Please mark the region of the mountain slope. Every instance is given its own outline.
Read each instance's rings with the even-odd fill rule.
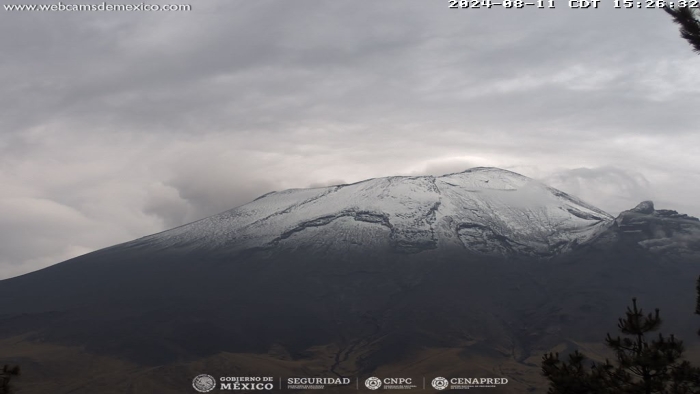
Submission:
[[[229,251],[306,245],[343,251],[354,248],[388,248],[397,252],[413,253],[442,246],[460,246],[475,252],[490,254],[524,254],[549,256],[589,239],[614,219],[604,212],[562,192],[515,173],[495,168],[476,168],[464,172],[437,177],[395,177],[372,179],[354,184],[312,189],[298,189],[270,193],[236,209],[172,230],[145,238],[140,242],[166,247],[183,247],[197,249],[225,249]]]

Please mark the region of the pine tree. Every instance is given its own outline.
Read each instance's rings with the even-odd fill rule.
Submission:
[[[13,392],[10,384],[12,377],[19,376],[21,371],[19,366],[10,367],[9,365],[4,365],[0,374],[0,394],[10,394]]]
[[[674,22],[680,25],[680,29],[681,37],[687,40],[694,49],[694,51],[700,54],[700,15],[698,10],[687,6],[685,7],[680,7],[672,8],[667,6],[663,9],[673,17]]]
[[[568,361],[561,361],[557,353],[544,354],[542,364],[542,372],[550,382],[548,394],[692,394],[700,394],[700,368],[692,366],[689,362],[682,360],[684,349],[682,342],[671,335],[666,337],[659,333],[655,338],[649,335],[659,329],[662,322],[657,308],[654,313],[645,314],[637,305],[636,299],[632,299],[632,306],[627,309],[625,317],[618,320],[618,327],[622,335],[614,337],[608,334],[605,341],[616,357],[614,363],[608,359],[603,363],[594,363],[577,351],[569,355]],[[700,296],[700,278],[698,288]]]
[[[696,314],[700,315],[700,276],[699,276],[696,283],[696,294],[697,292],[696,301],[695,314]],[[700,336],[700,331],[699,334]]]

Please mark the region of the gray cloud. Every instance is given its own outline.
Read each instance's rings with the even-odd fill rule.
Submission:
[[[577,196],[613,214],[632,208],[638,203],[645,200],[652,200],[656,197],[649,181],[640,173],[613,167],[600,167],[598,168],[578,168],[556,172],[542,179],[543,182]]]
[[[700,191],[700,140],[695,113],[700,92],[698,61],[666,14],[658,10],[615,10],[607,4],[596,10],[571,10],[561,1],[556,10],[448,10],[447,4],[414,0],[317,2],[312,0],[239,2],[219,0],[194,3],[192,13],[0,13],[0,81],[4,91],[0,103],[0,278],[27,272],[85,252],[175,226],[240,205],[268,191],[357,181],[374,176],[453,173],[479,164],[503,167],[546,181],[615,213],[645,198],[656,198],[657,205],[699,215],[695,197]]]

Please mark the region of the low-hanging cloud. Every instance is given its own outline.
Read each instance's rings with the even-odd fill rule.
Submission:
[[[593,168],[576,168],[556,172],[544,178],[543,182],[577,196],[613,214],[632,208],[642,201],[655,199],[654,191],[651,184],[643,174],[614,167],[597,167]]]

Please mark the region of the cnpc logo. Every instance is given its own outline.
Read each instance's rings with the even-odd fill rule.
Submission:
[[[391,389],[402,388],[408,388],[400,386],[408,386],[412,385],[412,378],[387,378],[381,379],[377,377],[370,377],[365,381],[365,385],[368,389],[372,390],[376,390],[384,386]]]
[[[370,377],[365,381],[365,385],[368,389],[372,390],[376,390],[380,388],[382,385],[382,383],[380,379],[376,377]]]

